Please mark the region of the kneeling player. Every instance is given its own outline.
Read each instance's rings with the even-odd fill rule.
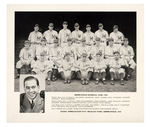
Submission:
[[[104,58],[102,56],[102,52],[98,52],[96,55],[96,58],[92,60],[93,68],[94,66],[94,79],[96,80],[95,84],[98,84],[100,79],[102,79],[103,84],[106,84],[105,80],[106,74],[106,68],[107,68]]]
[[[120,54],[117,50],[115,53],[114,51],[114,56],[115,58],[110,61],[109,65],[110,69],[111,83],[113,86],[114,84],[114,79],[120,79],[120,84],[123,85],[124,85],[125,70],[124,67],[127,66],[124,60],[120,58]]]
[[[45,57],[45,53],[43,51],[40,55],[40,59],[36,61],[35,62],[33,65],[31,65],[33,69],[32,72],[32,74],[44,74],[48,82],[48,84],[50,84],[52,72],[53,62],[52,61],[48,61]]]
[[[72,54],[69,53],[65,53],[64,58],[60,64],[59,71],[61,75],[64,80],[65,85],[66,83],[70,84],[71,82],[71,78],[73,74],[73,60],[72,60],[70,55]]]
[[[83,85],[87,85],[89,82],[90,77],[91,79],[93,68],[91,62],[87,57],[87,54],[85,53],[83,53],[81,59],[80,58],[77,62],[77,66],[76,67],[78,71],[77,72],[78,77],[81,79],[81,84]]]
[[[127,62],[128,66],[126,72],[127,73],[126,76],[127,79],[130,79],[131,77],[132,72],[135,70],[136,64],[133,59],[134,57],[134,52],[132,47],[128,45],[129,41],[128,42],[128,38],[124,38],[123,42],[124,44],[125,45],[121,46],[120,50],[121,58],[125,60]]]
[[[17,72],[17,77],[16,77],[17,79],[20,75],[20,69],[24,66],[27,71],[27,67],[28,69],[29,67],[34,60],[34,55],[32,49],[30,49],[30,41],[26,40],[24,43],[24,46],[21,50],[19,56],[20,60],[18,61],[16,65],[17,70],[18,74]]]

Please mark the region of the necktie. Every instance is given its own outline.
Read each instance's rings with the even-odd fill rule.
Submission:
[[[34,101],[32,99],[31,108],[32,110],[34,106]]]

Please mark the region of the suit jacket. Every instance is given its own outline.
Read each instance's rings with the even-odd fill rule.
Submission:
[[[34,102],[34,106],[35,107],[31,108],[31,104],[25,93],[24,93],[20,95],[20,113],[44,113],[45,105],[45,99],[44,101],[45,97],[43,96],[40,95],[42,94],[37,94],[37,95]]]

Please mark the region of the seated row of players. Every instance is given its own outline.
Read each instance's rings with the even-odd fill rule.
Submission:
[[[132,47],[128,45],[129,42],[127,38],[122,39],[123,43],[123,44],[118,50],[114,44],[114,40],[112,38],[108,38],[108,46],[104,47],[100,45],[101,41],[95,41],[96,44],[91,46],[86,45],[86,41],[83,37],[81,45],[77,48],[71,43],[73,43],[73,39],[69,38],[67,40],[67,45],[63,48],[59,46],[59,42],[57,38],[54,41],[53,48],[48,48],[46,44],[46,39],[42,39],[40,45],[37,47],[35,55],[36,55],[36,60],[31,45],[30,41],[25,41],[24,48],[20,51],[20,55],[19,56],[20,60],[17,62],[16,67],[18,71],[18,75],[19,77],[21,67],[23,66],[27,66],[31,65],[32,71],[32,73],[37,74],[45,74],[48,82],[50,85],[51,79],[54,81],[59,77],[57,77],[59,72],[64,80],[64,83],[70,83],[73,78],[73,75],[76,74],[78,79],[80,79],[82,84],[84,85],[89,83],[89,79],[90,80],[92,76],[96,81],[95,83],[98,84],[100,80],[105,84],[106,84],[106,74],[110,73],[111,84],[114,84],[114,79],[120,79],[120,84],[124,84],[125,73],[128,79],[129,78],[130,78],[132,72],[135,68],[136,65],[133,59],[134,57],[134,52]],[[106,71],[108,68],[110,72],[106,73]]]

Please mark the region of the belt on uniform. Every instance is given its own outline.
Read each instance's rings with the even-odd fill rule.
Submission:
[[[35,42],[30,43],[33,44],[38,44],[39,45],[41,43]]]
[[[119,42],[114,42],[114,44],[122,44]]]
[[[46,43],[50,45],[53,44],[55,43],[53,43]]]

